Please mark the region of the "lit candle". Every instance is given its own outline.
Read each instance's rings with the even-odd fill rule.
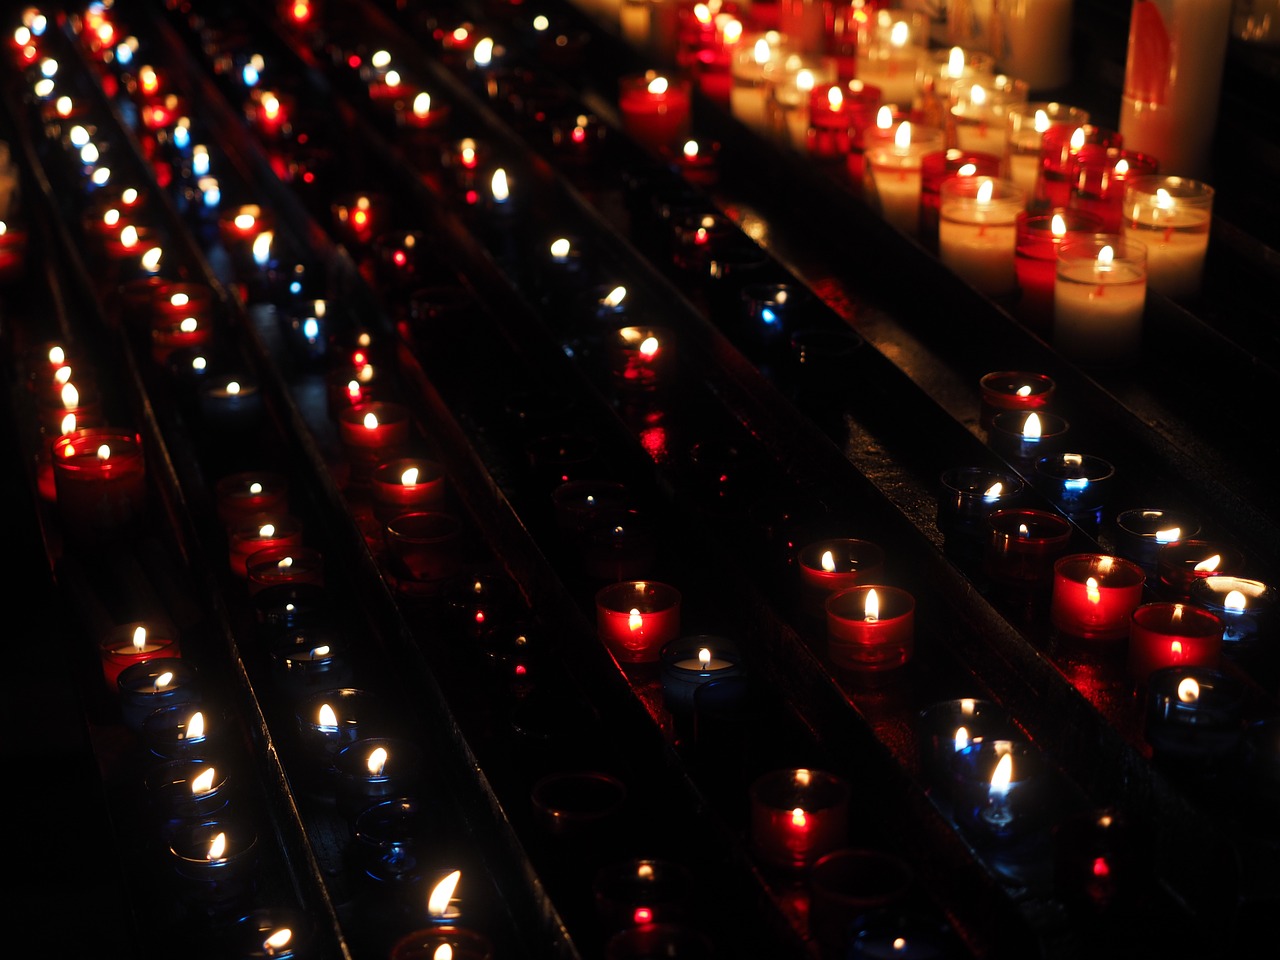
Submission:
[[[1023,188],[1029,198],[1039,196],[1038,185],[1041,168],[1043,135],[1053,126],[1063,125],[1073,130],[1089,122],[1089,114],[1080,108],[1056,102],[1036,101],[1012,107],[1008,112],[1006,136],[1006,164],[1005,175]]]
[[[662,646],[679,637],[681,596],[678,590],[667,584],[644,581],[632,581],[605,586],[596,595],[597,622],[600,639],[620,663],[651,662],[657,660]]]
[[[1024,483],[1012,474],[980,467],[949,468],[941,476],[937,508],[937,526],[944,535],[947,551],[952,554],[974,552],[984,544],[987,533],[986,518],[996,510],[1014,504],[1024,489]]]
[[[250,554],[246,560],[249,595],[253,595],[277,585],[287,583],[307,583],[323,586],[325,581],[323,556],[319,550],[296,545],[268,547]]]
[[[1123,141],[1119,134],[1090,124],[1055,123],[1042,133],[1039,177],[1036,186],[1036,206],[1054,208],[1068,206],[1071,185],[1068,179],[1074,159],[1089,146],[1106,149],[1123,147]]]
[[[851,788],[846,781],[825,771],[801,768],[792,770],[779,770],[764,775],[754,782],[750,790],[751,810],[750,839],[751,853],[766,865],[792,870],[802,870],[811,866],[824,855],[844,845],[848,835],[848,810]]]
[[[1089,144],[1083,147],[1071,160],[1068,167],[1069,201],[1070,209],[1087,211],[1099,218],[1100,226],[1095,232],[1117,233],[1123,230],[1124,200],[1128,185],[1136,179],[1154,175],[1159,168],[1156,158],[1130,150]]]
[[[1089,239],[1082,238],[1064,241],[1058,250],[1058,264],[1054,290],[1054,344],[1069,359],[1106,365],[1130,361],[1140,352],[1146,293],[1146,249],[1143,244],[1114,235],[1099,235]]]
[[[661,680],[664,702],[673,714],[692,714],[695,704],[695,694],[699,687],[713,681],[743,676],[745,672],[736,647],[723,637],[707,636],[683,637],[666,645],[661,652],[662,672]]]
[[[100,640],[99,649],[104,677],[109,691],[113,694],[118,692],[118,679],[122,670],[131,665],[158,659],[176,658],[182,656],[175,640],[153,630],[149,631],[144,623],[130,623],[113,629]]]
[[[1184,603],[1150,603],[1137,607],[1132,616],[1129,640],[1129,672],[1137,683],[1143,684],[1152,672],[1163,667],[1188,666],[1214,668],[1218,666],[1223,640],[1224,622],[1211,612]]]
[[[231,571],[239,577],[248,578],[248,558],[259,551],[277,547],[288,548],[300,546],[302,542],[302,524],[297,519],[286,514],[264,514],[250,521],[237,525],[228,531],[228,548]]]
[[[165,657],[134,664],[122,669],[116,678],[122,719],[126,726],[135,732],[141,733],[145,719],[157,709],[181,704],[189,706],[200,702],[201,692],[197,669],[185,660]]]
[[[1057,387],[1052,378],[1044,374],[1020,371],[998,371],[984,375],[979,382],[982,403],[981,422],[984,427],[990,428],[990,422],[997,413],[1005,411],[1041,411],[1052,402]]]
[[[1091,213],[1078,209],[1056,209],[1040,215],[1023,215],[1018,222],[1017,252],[1015,262],[1019,296],[1014,308],[1021,321],[1039,332],[1047,334],[1051,328],[1059,246],[1066,240],[1102,232],[1102,221]]]
[[[658,152],[677,149],[688,137],[691,107],[691,83],[685,78],[670,78],[650,72],[643,75],[622,77],[619,104],[624,129],[633,139],[649,150]]]
[[[58,511],[63,523],[64,534],[69,540],[89,541],[109,537],[127,530],[141,515],[146,499],[145,468],[140,436],[109,427],[81,429],[60,437],[54,442],[52,454]]]
[[[356,816],[377,802],[399,796],[412,796],[421,789],[423,777],[421,751],[413,742],[388,738],[367,738],[349,744],[338,752],[334,763],[337,780],[336,792],[339,811],[354,823]]]
[[[350,456],[361,461],[374,461],[386,459],[408,440],[410,432],[410,421],[408,409],[398,404],[384,401],[377,401],[341,410],[337,416],[340,436]]]
[[[435,462],[419,458],[400,458],[379,464],[374,470],[371,485],[375,514],[385,523],[397,515],[417,511],[438,504],[445,498],[446,486],[443,468]]]
[[[914,102],[918,69],[925,56],[925,45],[928,39],[928,21],[922,15],[898,10],[881,10],[876,12],[874,26],[861,33],[856,67],[857,78],[880,89],[884,102],[901,105],[905,110]]]
[[[777,32],[744,37],[739,44],[731,65],[732,85],[729,98],[730,113],[745,125],[761,133],[768,132],[767,100],[769,84],[781,66],[784,38]]]
[[[613,370],[614,376],[620,385],[633,390],[652,390],[660,386],[673,360],[671,334],[662,328],[628,326],[617,330],[613,342],[614,361]]]
[[[1051,454],[1061,448],[1069,429],[1069,424],[1064,418],[1043,410],[1026,411],[1003,411],[992,418],[992,425],[989,432],[989,442],[993,450],[1019,465],[1029,467],[1039,458]]]
[[[825,616],[825,600],[831,594],[860,584],[881,582],[883,578],[885,554],[880,546],[865,540],[839,538],[822,540],[810,543],[799,550],[796,557],[803,591],[803,605],[806,612],[815,616]]]
[[[1200,532],[1200,523],[1197,518],[1185,512],[1158,508],[1135,508],[1121,512],[1116,518],[1120,549],[1122,554],[1155,573],[1156,559],[1160,551],[1167,545],[1195,537]]]
[[[215,493],[219,518],[225,526],[238,525],[265,513],[287,512],[288,484],[283,476],[270,472],[250,471],[222,477],[216,484]]]
[[[911,657],[914,645],[914,598],[903,589],[882,585],[872,586],[860,585],[831,594],[826,601],[828,651],[833,663],[842,667],[873,671],[891,669],[905,664]]]
[[[1176,299],[1195,296],[1200,292],[1205,258],[1208,248],[1214,191],[1212,187],[1199,181],[1176,177],[1138,177],[1128,182],[1124,189],[1122,217],[1122,233],[1125,238],[1141,242],[1147,250],[1147,282],[1151,290]]]
[[[958,751],[953,769],[955,778],[953,786],[957,794],[956,816],[961,826],[978,837],[999,842],[1006,842],[1025,835],[1037,826],[1043,814],[1036,789],[1044,763],[1033,747],[1020,741],[985,740],[971,743]]]
[[[1156,570],[1161,588],[1168,599],[1184,599],[1188,597],[1193,582],[1197,579],[1218,575],[1234,575],[1240,571],[1244,563],[1244,556],[1230,545],[1189,538],[1162,546],[1156,554]]]
[[[1114,466],[1101,458],[1085,454],[1065,453],[1040,458],[1036,462],[1033,484],[1068,516],[1079,518],[1090,512],[1096,512],[1105,504],[1115,472]]]
[[[938,251],[942,262],[977,290],[990,296],[1004,296],[1016,290],[1015,258],[1017,243],[1017,219],[1025,205],[1025,193],[1012,182],[989,177],[955,177],[942,183],[940,191]]]
[[[924,156],[942,149],[943,137],[942,131],[926,128],[916,128],[909,122],[903,121],[896,128],[891,145],[870,146],[865,153],[868,176],[867,191],[876,198],[882,216],[896,228],[914,236],[919,229],[922,185],[922,162]]]
[[[1200,762],[1226,756],[1237,748],[1243,733],[1244,691],[1238,682],[1220,673],[1201,667],[1175,666],[1157,670],[1148,676],[1145,717],[1145,735],[1156,754],[1167,759]]]
[[[1066,634],[1091,640],[1118,640],[1128,635],[1132,613],[1141,604],[1145,573],[1137,564],[1119,557],[1088,554],[1076,554],[1059,559],[1055,564],[1051,616],[1054,627]]]
[[[1059,516],[1045,511],[1025,509],[998,510],[988,518],[990,530],[984,566],[985,571],[995,580],[1004,584],[1028,587],[1047,584],[1053,575],[1053,562],[1067,550],[1072,530],[1071,523]]]
[[[952,85],[949,114],[953,145],[966,152],[1001,153],[1007,138],[1006,130],[1010,109],[1027,103],[1027,84],[1019,78],[1002,75],[991,77],[980,77],[970,80],[958,80]]]
[[[422,91],[415,94],[407,106],[403,104],[397,104],[395,116],[398,125],[405,128],[421,131],[433,130],[444,125],[451,111],[449,105],[441,103],[431,97],[429,93]]]

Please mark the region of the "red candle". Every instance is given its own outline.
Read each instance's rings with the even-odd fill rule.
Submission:
[[[826,854],[845,845],[848,835],[848,807],[851,790],[848,782],[821,770],[795,769],[775,771],[759,778],[751,787],[751,849],[754,856],[768,865],[793,870],[805,870]]]
[[[1190,539],[1167,544],[1156,553],[1157,574],[1162,588],[1168,596],[1182,598],[1189,597],[1192,584],[1195,580],[1217,575],[1233,575],[1239,573],[1243,565],[1243,557],[1239,551],[1227,545],[1195,539]]]
[[[826,601],[828,647],[831,660],[839,666],[870,670],[890,669],[905,664],[913,653],[915,600],[909,593],[896,587],[859,585],[833,594]]]
[[[108,689],[114,694],[118,692],[117,679],[122,670],[131,665],[156,659],[180,657],[180,650],[176,641],[147,629],[143,623],[128,623],[115,628],[100,640],[99,649],[103,672]]]
[[[1048,581],[1052,573],[1054,560],[1067,550],[1072,528],[1068,521],[1056,514],[1030,509],[998,510],[987,518],[991,528],[983,567],[993,579],[1009,584],[1030,586]]]
[[[1119,233],[1122,229],[1122,208],[1126,184],[1136,177],[1157,174],[1159,165],[1158,160],[1150,155],[1097,144],[1086,144],[1071,160],[1068,167],[1069,203],[1071,208],[1085,211],[1099,218],[1101,225],[1098,232]]]
[[[341,239],[359,245],[368,244],[381,230],[383,217],[388,206],[382,198],[363,194],[341,199],[332,205],[332,213]]]
[[[317,550],[293,544],[289,546],[274,546],[250,554],[246,560],[246,566],[249,594],[253,595],[269,587],[285,583],[306,583],[324,586],[325,579],[322,553]]]
[[[54,477],[58,506],[66,534],[74,538],[91,538],[120,531],[130,525],[141,513],[146,493],[144,461],[140,436],[109,427],[81,429],[58,438],[53,447]]]
[[[213,325],[208,315],[195,311],[187,311],[180,315],[168,312],[153,319],[151,330],[152,353],[156,362],[163,363],[176,351],[181,350],[201,351],[207,347],[213,336]]]
[[[664,77],[651,71],[643,75],[622,78],[619,105],[624,131],[641,145],[655,152],[666,149],[677,149],[687,139],[691,109],[690,82],[686,79]]]
[[[410,423],[407,409],[396,403],[376,401],[356,407],[341,410],[337,418],[341,438],[350,455],[363,459],[383,459],[408,440]]]
[[[679,151],[674,154],[674,167],[688,182],[701,185],[710,185],[715,183],[718,177],[717,166],[717,159],[720,147],[716,142],[704,143],[692,139],[685,142]]]
[[[1037,200],[1039,204],[1051,207],[1066,207],[1069,201],[1070,185],[1068,178],[1072,160],[1087,145],[1096,145],[1106,148],[1123,146],[1121,134],[1086,123],[1081,125],[1059,124],[1051,126],[1043,132],[1041,140],[1041,174],[1037,185],[1038,193]]]
[[[664,583],[640,581],[628,581],[603,587],[596,595],[598,633],[601,640],[620,663],[654,662],[658,660],[662,646],[680,636],[680,618],[681,596],[677,589]]]
[[[672,363],[672,338],[668,331],[653,327],[627,326],[617,331],[614,341],[614,375],[624,387],[637,390],[653,390],[661,383],[665,371]]]
[[[797,558],[804,594],[804,606],[807,612],[819,616],[824,614],[826,598],[831,594],[861,584],[876,583],[883,579],[885,553],[881,547],[868,541],[844,538],[818,541],[807,545],[798,551]]]
[[[1117,640],[1127,636],[1133,611],[1141,604],[1145,573],[1136,563],[1114,556],[1085,554],[1075,554],[1060,559],[1055,563],[1051,615],[1054,627],[1066,634],[1092,640]]]
[[[419,92],[406,104],[399,105],[396,110],[396,121],[400,127],[420,131],[433,130],[444,125],[450,114],[449,105],[436,102],[427,92]]]
[[[462,532],[462,525],[459,519],[451,514],[435,511],[403,513],[393,518],[386,527],[386,543],[397,574],[401,579],[400,588],[405,593],[416,589],[415,584],[427,584],[428,589],[458,573],[461,559],[458,541]]]
[[[1020,371],[1002,371],[985,374],[979,382],[982,397],[981,426],[990,430],[992,420],[997,413],[1004,411],[1030,411],[1044,409],[1052,401],[1056,387],[1055,381],[1047,375]]]
[[[1047,331],[1052,320],[1054,292],[1059,247],[1064,240],[1101,231],[1101,220],[1084,210],[1060,208],[1035,216],[1024,214],[1019,217],[1015,266],[1020,293],[1016,308],[1019,319],[1031,326]]]
[[[238,576],[248,578],[247,564],[250,557],[257,552],[273,548],[288,548],[300,546],[302,541],[302,525],[297,519],[285,514],[267,514],[247,523],[232,528],[228,534],[230,562],[232,571]]]
[[[269,513],[276,514],[287,512],[288,500],[287,480],[281,475],[266,472],[250,471],[222,477],[216,484],[215,493],[219,518],[224,526],[243,525],[254,518]]]
[[[1130,673],[1136,682],[1143,684],[1153,671],[1166,667],[1190,666],[1216,668],[1219,662],[1223,639],[1224,622],[1211,612],[1188,604],[1176,603],[1152,603],[1140,606],[1133,612],[1129,632],[1129,659]]]
[[[421,458],[399,458],[378,465],[374,470],[371,489],[375,514],[385,523],[399,515],[412,512],[420,512],[440,503],[443,499],[446,491],[444,470],[438,463]]]

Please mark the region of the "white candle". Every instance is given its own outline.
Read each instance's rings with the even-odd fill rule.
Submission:
[[[1151,289],[1173,298],[1195,296],[1200,290],[1210,231],[1213,188],[1201,182],[1178,177],[1140,177],[1126,185],[1122,219],[1123,236],[1146,244],[1148,284]]]
[[[867,42],[859,45],[856,68],[857,79],[880,89],[882,101],[906,108],[914,103],[918,69],[927,56],[924,44],[928,42],[927,20],[919,15],[896,11],[882,10],[877,13],[876,25],[867,32]]]
[[[730,93],[730,113],[747,126],[766,134],[768,130],[768,108],[769,86],[772,76],[780,64],[782,39],[779,33],[773,32],[750,38],[744,37],[731,65],[732,85]]]
[[[1003,153],[1007,138],[1006,129],[1010,110],[1026,103],[1027,84],[1019,79],[1002,75],[957,81],[952,87],[950,115],[954,136],[954,145],[965,152],[983,152],[999,157]]]
[[[1029,198],[1035,197],[1041,168],[1041,148],[1044,133],[1053,126],[1061,124],[1079,127],[1090,121],[1088,112],[1079,108],[1056,102],[1039,101],[1011,106],[1007,114],[1005,157],[1005,176],[1023,189]]]
[[[1025,208],[1025,194],[1016,184],[987,177],[964,177],[944,181],[940,189],[939,232],[939,251],[942,262],[982,293],[993,296],[1011,294],[1016,287],[1017,216]]]
[[[1138,0],[1133,4],[1125,79],[1120,114],[1120,130],[1126,148],[1156,156],[1164,173],[1198,177],[1205,170],[1216,121],[1232,0]]]
[[[1072,359],[1103,364],[1123,362],[1136,355],[1140,347],[1146,288],[1145,250],[1141,244],[1110,235],[1064,242],[1060,247],[1054,294],[1054,343],[1063,354]]]
[[[1000,13],[1003,49],[994,51],[1002,68],[1012,75],[1021,78],[1034,90],[1046,90],[1061,87],[1071,79],[1070,44],[1072,33],[1072,0],[1021,0],[1021,2],[1002,5]]]
[[[867,160],[871,186],[878,201],[883,218],[902,231],[913,235],[918,231],[922,185],[922,160],[925,155],[942,149],[944,137],[940,130],[913,128],[909,122],[902,122],[896,131],[893,144],[879,146],[868,151]]]

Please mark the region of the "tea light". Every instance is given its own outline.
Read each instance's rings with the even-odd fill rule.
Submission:
[[[1141,685],[1154,670],[1166,667],[1185,666],[1216,668],[1219,663],[1224,627],[1223,621],[1210,612],[1188,604],[1176,603],[1153,603],[1140,606],[1133,613],[1130,629],[1129,650],[1129,674]]]
[[[729,108],[731,115],[748,127],[765,134],[768,129],[767,105],[769,85],[781,66],[786,38],[776,31],[742,37],[737,47],[730,66],[732,84],[729,95]]]
[[[1086,122],[1076,124],[1066,123],[1052,124],[1043,133],[1041,139],[1040,174],[1037,182],[1036,205],[1053,208],[1065,207],[1069,204],[1070,187],[1069,176],[1073,159],[1088,145],[1096,145],[1106,149],[1123,147],[1123,138],[1115,132]]]
[[[146,501],[145,467],[140,436],[109,427],[80,429],[60,437],[53,443],[52,456],[57,505],[65,534],[69,540],[90,541],[109,537],[125,531],[139,518]]]
[[[324,586],[324,561],[320,551],[298,545],[268,547],[250,554],[246,560],[248,589],[251,596],[264,590],[282,583],[310,583]]]
[[[403,937],[391,948],[390,960],[440,960],[443,956],[452,960],[493,960],[494,953],[491,941],[479,932],[450,925],[443,925],[432,928],[416,931]]]
[[[288,486],[286,478],[276,473],[264,471],[249,471],[222,477],[215,486],[218,516],[224,526],[234,526],[266,513],[287,512],[288,500]]]
[[[411,796],[421,789],[424,775],[421,750],[412,742],[400,739],[380,737],[357,740],[340,749],[334,762],[337,781],[336,792],[339,812],[352,821],[361,813],[376,803],[396,797]]]
[[[1014,76],[999,75],[957,80],[952,84],[949,112],[949,122],[953,145],[966,152],[1000,153],[1006,141],[1006,129],[1010,108],[1027,102],[1027,85],[1025,81]]]
[[[679,639],[668,644],[661,650],[662,674],[661,681],[664,701],[671,713],[690,714],[694,711],[696,689],[706,683],[731,677],[743,676],[745,672],[736,646],[723,637],[699,635]]]
[[[918,128],[903,120],[895,129],[892,144],[871,146],[865,151],[868,178],[867,189],[876,199],[882,216],[895,227],[910,235],[915,235],[919,229],[922,185],[922,163],[925,156],[942,149],[944,139],[941,131],[928,128]]]
[[[439,506],[446,494],[446,480],[443,467],[436,462],[420,458],[399,458],[379,464],[374,470],[370,490],[374,503],[374,514],[385,523],[402,513],[422,512],[427,508]]]
[[[322,628],[306,628],[288,632],[271,644],[270,653],[275,680],[292,701],[326,690],[343,687],[350,683],[352,671],[347,655],[347,644],[341,639],[328,633]]]
[[[885,554],[882,547],[865,540],[842,538],[822,540],[810,543],[797,551],[797,563],[804,595],[804,606],[807,613],[817,616],[824,616],[826,599],[831,594],[859,584],[880,582],[883,578]]]
[[[920,732],[924,765],[934,779],[935,786],[945,786],[951,783],[958,754],[973,743],[1011,739],[1015,729],[1006,711],[994,702],[971,698],[961,698],[934,704],[919,713],[918,725]]]
[[[362,405],[341,410],[337,417],[340,437],[350,456],[363,461],[389,459],[407,440],[410,433],[410,419],[408,410],[399,404],[385,401],[374,401]]]
[[[960,177],[997,177],[1000,172],[1000,159],[997,155],[975,152],[967,152],[954,148],[926,155],[922,161],[922,234],[928,238],[936,238],[938,228],[941,186],[946,181]]]
[[[873,671],[891,669],[905,664],[911,657],[914,645],[914,598],[907,592],[895,587],[882,585],[870,586],[860,585],[830,595],[826,601],[829,658],[838,666]]]
[[[206,426],[225,432],[241,433],[250,429],[259,421],[263,408],[262,395],[256,383],[243,376],[236,376],[202,384],[199,391],[198,400],[201,416]]]
[[[140,733],[147,716],[159,708],[180,704],[193,705],[202,699],[197,669],[186,661],[173,658],[164,658],[136,664],[123,668],[116,679],[121,712],[125,725],[135,732]]]
[[[1193,297],[1200,292],[1209,239],[1214,189],[1206,183],[1181,177],[1137,177],[1125,185],[1122,215],[1122,236],[1145,245],[1147,253],[1147,281],[1150,289],[1174,299]]]
[[[688,139],[679,150],[671,153],[672,166],[687,182],[702,186],[711,186],[718,180],[718,157],[721,145],[717,142]]]
[[[1101,458],[1086,454],[1065,453],[1041,458],[1036,461],[1033,485],[1070,517],[1079,517],[1100,510],[1105,504],[1115,472],[1114,466]]]
[[[247,825],[231,819],[212,819],[179,831],[168,850],[174,871],[182,883],[182,892],[193,901],[204,905],[225,904],[248,895],[253,887],[258,856],[257,837]]]
[[[843,157],[850,151],[855,134],[871,123],[880,100],[880,91],[868,84],[853,80],[858,85],[856,90],[837,84],[820,85],[810,92],[807,112],[808,126],[802,141],[812,156],[823,158]]]
[[[1229,545],[1196,539],[1185,539],[1174,543],[1170,543],[1159,549],[1156,555],[1156,571],[1162,589],[1170,599],[1187,599],[1194,580],[1215,575],[1233,575],[1239,572],[1244,564],[1243,554]]]
[[[691,907],[694,890],[693,874],[681,864],[664,860],[641,859],[612,864],[600,869],[593,882],[592,888],[597,912],[608,930],[658,923],[669,923],[684,920]]]
[[[383,736],[391,732],[385,715],[386,703],[383,698],[356,688],[340,688],[318,692],[304,701],[297,707],[296,718],[301,743],[315,769],[326,774],[331,770],[332,762],[342,748],[358,741]]]
[[[118,678],[122,670],[131,665],[155,659],[177,658],[181,656],[177,641],[153,630],[148,630],[145,623],[134,622],[119,626],[108,632],[100,641],[99,648],[104,678],[109,691],[116,694]]]
[[[1122,237],[1105,235],[1063,241],[1058,251],[1058,264],[1054,290],[1054,313],[1053,336],[1055,346],[1070,359],[1100,364],[1114,364],[1132,360],[1140,352],[1146,293],[1146,249],[1144,245]]]
[[[1006,411],[995,415],[988,435],[991,448],[1016,464],[1028,466],[1043,456],[1062,446],[1070,426],[1064,418],[1048,412],[1033,410],[1029,412],[1017,411]]]
[[[665,149],[678,149],[688,138],[691,115],[691,84],[687,78],[669,78],[650,71],[642,75],[623,77],[620,82],[619,110],[625,132],[644,147],[656,153]]]
[[[1011,107],[1007,114],[1005,161],[1006,165],[1004,175],[1022,187],[1029,197],[1040,197],[1038,186],[1041,169],[1041,152],[1044,133],[1053,126],[1063,125],[1073,130],[1089,122],[1089,113],[1080,108],[1056,102],[1036,101]]]
[[[1121,233],[1124,216],[1124,197],[1129,183],[1138,178],[1154,175],[1158,169],[1158,158],[1132,151],[1098,145],[1085,145],[1070,161],[1068,172],[1070,209],[1086,210],[1098,217],[1101,223],[1100,232]]]
[[[620,663],[652,662],[658,660],[661,647],[679,636],[681,596],[677,589],[662,582],[632,581],[608,585],[596,593],[597,622],[600,639]]]
[[[146,787],[151,804],[165,821],[163,832],[166,836],[172,837],[183,823],[217,816],[229,806],[228,777],[223,770],[204,758],[182,758],[163,763],[146,776]]]
[[[922,14],[897,10],[878,10],[872,26],[860,33],[856,68],[857,78],[880,89],[884,102],[899,104],[906,108],[914,102],[917,72],[925,57],[929,34],[928,20]]]
[[[660,385],[667,370],[673,362],[672,335],[665,329],[654,327],[627,326],[618,330],[612,339],[613,369],[614,378],[620,385],[630,389],[645,391],[652,390]]]
[[[991,296],[1006,296],[1016,289],[1015,259],[1017,243],[1017,220],[1025,205],[1025,193],[1011,181],[979,176],[951,178],[940,185],[938,250],[942,262],[978,291]]]
[[[978,381],[981,394],[981,425],[989,429],[996,414],[1006,411],[1041,411],[1052,402],[1056,388],[1055,380],[1044,374],[1020,371],[997,371],[985,375]]]
[[[1231,576],[1210,576],[1193,580],[1190,585],[1190,597],[1193,602],[1218,616],[1224,623],[1223,638],[1225,644],[1250,644],[1271,636],[1272,618],[1278,602],[1276,590],[1259,581]]]
[[[415,585],[426,587],[440,583],[457,574],[461,561],[460,541],[462,532],[462,522],[453,514],[436,511],[403,513],[387,523],[385,532],[388,551],[393,568],[400,580],[399,587],[402,591],[414,589]]]
[[[301,546],[303,533],[301,521],[287,514],[266,514],[237,525],[228,531],[228,545],[230,566],[233,573],[242,578],[248,578],[248,561],[251,556],[261,551],[276,548],[292,549]]]
[[[143,740],[153,755],[168,760],[185,758],[206,757],[216,752],[221,734],[222,719],[201,704],[176,704],[158,708],[144,718],[142,726]]]
[[[1141,604],[1145,574],[1141,567],[1131,561],[1108,555],[1076,554],[1058,559],[1054,567],[1054,583],[1051,607],[1051,619],[1055,628],[1066,634],[1091,640],[1118,640],[1128,635],[1132,613]]]
[[[1020,295],[1014,307],[1019,319],[1033,328],[1048,332],[1053,316],[1058,250],[1065,240],[1098,233],[1103,221],[1084,210],[1063,208],[1037,215],[1025,214],[1019,218],[1015,266]]]
[[[241,917],[232,924],[227,934],[227,942],[232,955],[247,960],[305,960],[313,955],[315,938],[314,923],[307,914],[294,910],[275,908],[258,908]],[[310,16],[310,4],[305,0],[293,0],[288,6],[295,19],[301,21],[300,13]]]
[[[1158,669],[1148,677],[1145,704],[1145,736],[1157,755],[1180,760],[1208,760],[1228,754],[1237,747],[1243,734],[1244,693],[1239,683],[1221,673],[1203,668],[1177,666]]]
[[[445,125],[451,112],[450,106],[433,99],[429,93],[421,91],[415,94],[407,102],[397,101],[395,109],[395,120],[399,127],[414,131],[433,131]]]
[[[789,870],[806,870],[823,856],[845,845],[848,834],[848,808],[851,791],[849,783],[831,773],[820,770],[802,768],[774,771],[756,779],[750,790],[750,848],[754,857],[767,865]]]
[[[958,752],[954,769],[955,812],[958,823],[966,830],[981,838],[998,842],[1008,842],[1025,836],[1040,825],[1043,802],[1036,787],[1042,776],[1043,760],[1032,746],[1018,741],[990,740],[971,744]]]
[[[1013,509],[995,511],[987,518],[991,529],[983,569],[995,580],[1008,585],[1030,586],[1048,583],[1052,577],[1054,561],[1066,551],[1071,537],[1072,525],[1060,516],[1039,510]]]
[[[937,508],[937,526],[944,536],[948,553],[964,552],[966,546],[973,547],[984,543],[987,532],[986,518],[993,512],[1016,502],[1024,490],[1023,481],[1011,473],[980,467],[963,467],[946,470],[941,476]]]
[[[1156,508],[1136,508],[1122,511],[1116,518],[1121,553],[1154,573],[1157,554],[1166,545],[1195,537],[1201,529],[1199,520],[1187,512]]]
[[[931,51],[918,72],[916,94],[925,123],[942,128],[951,100],[952,87],[959,80],[973,80],[983,77],[988,77],[993,73],[994,59],[985,51],[967,50],[959,46],[952,46],[948,49]]]

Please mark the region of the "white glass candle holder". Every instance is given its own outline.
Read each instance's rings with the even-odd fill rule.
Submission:
[[[1071,79],[1070,45],[1072,34],[1072,0],[996,0],[996,13],[998,42],[992,51],[1003,70],[1026,81],[1032,90],[1049,90],[1061,87]]]
[[[1194,297],[1200,290],[1210,231],[1214,189],[1203,182],[1180,177],[1149,176],[1136,178],[1125,186],[1122,217],[1122,236],[1147,245],[1148,288],[1172,298]]]
[[[1029,198],[1035,196],[1041,165],[1041,147],[1044,133],[1055,125],[1067,125],[1073,128],[1089,123],[1089,113],[1080,108],[1053,101],[1034,101],[1011,106],[1006,114],[1005,167],[1004,176],[1012,180],[1025,190]]]
[[[1054,293],[1054,344],[1069,359],[1100,365],[1119,364],[1132,360],[1140,350],[1146,290],[1146,247],[1139,242],[1112,234],[1098,234],[1090,237],[1064,241],[1059,248]]]
[[[952,86],[948,122],[951,144],[966,152],[984,152],[999,156],[1005,144],[1008,117],[1011,110],[1027,102],[1027,84],[1023,80],[1005,75],[956,81]]]
[[[990,177],[956,177],[943,182],[940,189],[939,232],[939,252],[942,262],[979,291],[990,296],[1001,296],[1013,293],[1017,285],[1016,273],[1017,217],[1025,208],[1026,193],[1011,181]]]
[[[899,10],[879,10],[872,23],[859,34],[856,74],[857,78],[880,89],[883,102],[898,105],[905,109],[914,103],[918,70],[925,59],[929,35],[929,20],[923,14]]]
[[[922,184],[922,163],[925,156],[943,149],[944,136],[941,130],[917,127],[905,122],[897,128],[892,142],[880,144],[868,150],[866,156],[868,194],[875,197],[883,218],[899,229],[914,236],[919,230]]]

